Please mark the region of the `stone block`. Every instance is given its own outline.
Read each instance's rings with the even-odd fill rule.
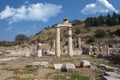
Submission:
[[[72,71],[76,69],[75,65],[72,63],[66,63],[66,70],[68,71]]]
[[[116,78],[120,79],[120,74],[119,74],[115,72],[105,72],[106,75]]]
[[[54,64],[54,69],[57,70],[61,70],[63,64]]]
[[[90,65],[91,65],[89,61],[85,60],[80,60],[80,67],[90,67]]]

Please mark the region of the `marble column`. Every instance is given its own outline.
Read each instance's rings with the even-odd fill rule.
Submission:
[[[37,46],[37,55],[38,57],[42,57],[42,47],[41,49],[42,45],[40,42]]]
[[[78,46],[80,50],[81,48],[81,38],[79,36],[78,41]]]
[[[73,53],[72,42],[72,26],[68,26],[68,53],[69,57],[73,57]]]
[[[56,26],[56,36],[55,49],[55,53],[57,57],[60,57],[60,52],[61,54],[60,47],[60,27],[58,26]]]

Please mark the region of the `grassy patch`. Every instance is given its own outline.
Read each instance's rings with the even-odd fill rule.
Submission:
[[[67,60],[63,60],[60,62],[72,62],[74,60],[70,59],[65,59]]]
[[[86,76],[84,76],[76,72],[72,72],[74,73],[62,73],[64,74],[56,73],[48,73],[45,78],[47,79],[58,80],[90,80],[90,78]]]
[[[78,74],[71,74],[70,79],[71,80],[89,80],[89,77]]]
[[[54,67],[55,66],[51,65],[47,67],[50,69],[54,69]]]
[[[33,74],[37,73],[37,72],[39,68],[37,67],[26,67],[23,69],[15,69],[7,67],[2,70],[13,71],[13,73],[17,75],[20,74],[20,75],[27,74]]]
[[[25,74],[33,74],[38,72],[36,71],[40,68],[36,67],[31,67],[23,69],[18,70],[20,69],[14,71],[14,74],[22,74],[20,75]]]
[[[64,75],[60,75],[60,74],[53,77],[53,80],[90,80],[89,77],[81,75],[76,73],[73,73],[66,76]]]
[[[109,66],[116,67],[120,68],[120,64],[116,64],[113,62],[107,62],[109,63],[104,63]]]
[[[34,80],[36,78],[30,77],[26,77],[22,78],[18,76],[12,76],[14,77],[10,77],[5,80]]]

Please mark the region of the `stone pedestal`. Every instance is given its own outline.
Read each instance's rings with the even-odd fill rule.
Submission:
[[[38,57],[42,57],[42,50],[38,50],[38,54],[37,55]]]
[[[42,57],[42,49],[41,48],[42,44],[40,42],[37,46],[37,55],[38,57]]]
[[[68,53],[69,57],[73,57],[73,53],[72,42],[72,26],[69,26],[68,29]]]
[[[61,54],[60,47],[60,27],[58,26],[56,26],[56,37],[55,48],[55,52],[57,57],[60,57],[60,52]]]

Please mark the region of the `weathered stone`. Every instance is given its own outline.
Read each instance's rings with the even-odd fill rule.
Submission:
[[[80,66],[83,67],[90,67],[90,65],[91,65],[89,61],[85,60],[80,60]]]
[[[6,61],[15,60],[17,58],[13,57],[9,57],[11,58],[4,58],[0,59],[0,61]]]
[[[49,63],[47,62],[41,62],[41,66],[46,67],[48,67]]]
[[[72,63],[66,63],[66,70],[68,71],[72,71],[76,69],[75,65]]]
[[[120,79],[109,76],[103,76],[103,79],[101,80],[120,80]]]
[[[106,75],[116,78],[120,79],[120,74],[119,74],[115,72],[105,72]]]
[[[99,66],[98,67],[102,69],[110,71],[113,70],[117,70],[118,68],[113,67],[103,64],[99,64]]]
[[[41,57],[42,57],[42,50],[38,50],[38,55],[36,56]]]
[[[72,25],[73,24],[69,23],[68,19],[65,18],[63,23],[57,25],[56,28],[56,39],[55,52],[57,57],[60,57],[61,52],[60,49],[60,27],[68,27],[68,53],[69,57],[72,57],[73,55],[72,40]]]
[[[33,62],[30,64],[28,65],[35,66],[39,66],[40,68],[40,66],[44,67],[48,67],[49,63],[47,62]]]
[[[54,69],[57,70],[61,70],[63,64],[54,64]]]
[[[48,54],[51,55],[55,55],[55,52],[53,51],[49,51]]]
[[[82,50],[75,50],[74,53],[74,55],[81,55],[82,54]]]
[[[42,63],[40,62],[33,62],[30,64],[28,65],[34,66],[38,66]]]

